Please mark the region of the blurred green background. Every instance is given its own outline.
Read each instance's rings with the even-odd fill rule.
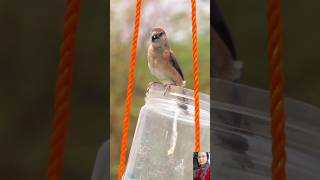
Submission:
[[[0,7],[0,83],[0,152],[1,156],[0,165],[0,180],[26,180],[45,179],[47,171],[49,154],[49,141],[52,130],[55,93],[55,87],[62,35],[66,1],[43,1],[37,0],[19,1],[0,0]],[[107,102],[108,94],[108,74],[106,49],[107,43],[107,0],[101,0],[97,1],[81,0],[81,9],[80,26],[77,34],[76,59],[73,74],[73,82],[71,102],[71,118],[69,124],[66,147],[63,179],[78,179],[86,180],[90,179],[94,163],[98,149],[106,139],[108,116]]]

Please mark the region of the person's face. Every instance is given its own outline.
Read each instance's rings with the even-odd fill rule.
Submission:
[[[199,152],[198,155],[198,161],[201,166],[205,164],[207,161],[207,156],[205,152]]]

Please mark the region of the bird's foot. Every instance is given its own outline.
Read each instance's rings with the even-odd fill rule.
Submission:
[[[149,91],[153,84],[158,83],[158,82],[153,81],[149,83],[148,86],[146,93],[149,93]]]
[[[163,95],[164,96],[165,96],[167,92],[171,87],[171,86],[176,84],[173,83],[171,84],[165,84],[165,89]]]

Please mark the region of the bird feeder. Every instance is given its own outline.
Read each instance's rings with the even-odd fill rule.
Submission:
[[[272,156],[271,147],[272,140],[270,131],[271,127],[271,119],[269,111],[269,92],[267,91],[223,80],[216,79],[212,82],[214,86],[213,91],[211,108],[212,126],[212,137],[211,142],[215,148],[211,149],[214,157],[213,163],[214,169],[214,179],[227,180],[236,178],[238,180],[270,180]],[[320,166],[320,134],[319,130],[320,124],[320,109],[305,103],[288,98],[286,98],[285,102],[287,122],[286,121],[287,143],[287,177],[291,180],[299,180],[303,179],[314,180],[318,180],[320,176],[319,168]]]
[[[179,180],[192,178],[193,174],[194,130],[194,100],[193,91],[176,86],[171,86],[170,90],[164,95],[165,87],[161,84],[154,84],[146,95],[144,106],[141,108],[126,168],[123,179],[127,180],[140,179],[156,180],[163,179]],[[201,149],[203,151],[210,151],[210,99],[208,95],[200,93],[200,105]],[[181,109],[181,105],[188,108],[186,109]]]

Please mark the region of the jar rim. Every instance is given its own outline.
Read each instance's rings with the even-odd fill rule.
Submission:
[[[149,90],[146,94],[145,99],[146,105],[156,105],[159,111],[163,110],[166,111],[172,111],[179,108],[177,105],[181,107],[185,107],[187,109],[180,108],[188,112],[182,114],[180,119],[188,123],[194,123],[194,119],[190,117],[194,116],[194,91],[183,87],[179,86],[170,85],[165,94],[166,86],[160,83],[155,83],[151,85]],[[203,93],[199,93],[200,113],[200,123],[210,124],[210,96]],[[183,114],[189,114],[184,116]]]
[[[152,84],[149,90],[150,91],[146,93],[146,97],[149,98],[155,97],[160,98],[166,99],[174,97],[179,98],[185,98],[189,101],[186,102],[191,105],[194,105],[194,91],[190,89],[185,88],[180,86],[170,85],[170,87],[168,89],[164,96],[164,94],[166,87],[166,86],[160,83],[155,83],[153,84]],[[210,111],[210,96],[206,94],[200,92],[199,94],[200,102],[200,108],[206,110]]]

